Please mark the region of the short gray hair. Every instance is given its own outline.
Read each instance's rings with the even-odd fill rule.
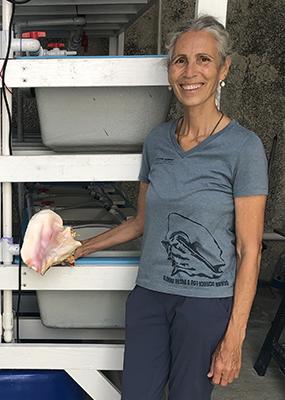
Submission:
[[[206,31],[210,33],[214,36],[217,41],[218,45],[218,49],[220,56],[222,66],[225,63],[226,57],[231,54],[231,42],[230,37],[228,32],[225,28],[217,19],[212,16],[208,15],[203,15],[195,19],[190,20],[187,24],[183,26],[176,32],[171,35],[169,42],[166,46],[168,53],[168,66],[171,61],[176,42],[181,35],[187,32],[196,31]]]

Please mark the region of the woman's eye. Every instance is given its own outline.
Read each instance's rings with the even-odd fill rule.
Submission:
[[[173,63],[182,65],[187,61],[183,58],[179,58],[176,60],[173,61],[175,62]]]
[[[201,55],[200,60],[202,63],[206,63],[210,61],[210,59],[206,56],[202,56]]]

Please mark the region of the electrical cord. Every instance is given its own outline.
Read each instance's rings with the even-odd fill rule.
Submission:
[[[15,5],[13,2],[12,9],[11,17],[10,19],[8,31],[8,43],[7,50],[3,64],[2,69],[2,89],[4,101],[7,110],[9,123],[9,154],[12,155],[12,117],[9,106],[6,93],[5,86],[6,88],[5,80],[5,76],[7,64],[8,63],[11,46],[12,36],[12,28],[15,12]],[[12,0],[11,1],[8,2],[12,2]]]
[[[11,94],[12,94],[12,91],[5,85],[6,90]],[[2,70],[1,68],[0,75],[1,80],[2,78]]]
[[[8,43],[7,50],[1,71],[2,85],[3,96],[5,104],[7,111],[9,122],[9,154],[12,155],[12,117],[9,106],[8,102],[5,87],[11,94],[11,92],[5,83],[5,76],[7,64],[8,63],[11,46],[12,38],[12,29],[15,13],[15,11],[16,5],[20,5],[25,4],[31,1],[32,0],[7,0],[8,2],[12,4],[12,8],[11,17],[9,22],[8,35]]]
[[[25,4],[31,1],[32,0],[7,0],[8,2],[13,4],[16,5],[20,5]]]

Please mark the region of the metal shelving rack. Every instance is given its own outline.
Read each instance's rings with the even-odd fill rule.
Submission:
[[[99,370],[122,370],[124,345],[115,344],[92,344],[13,344],[12,290],[18,290],[18,266],[12,264],[12,254],[3,246],[0,256],[0,292],[3,292],[3,304],[0,304],[1,311],[0,330],[6,343],[0,343],[0,369],[63,369],[82,386],[91,397],[97,400],[120,400],[120,393]],[[59,181],[137,181],[141,156],[137,154],[95,155],[22,155],[20,150],[14,155],[9,155],[9,128],[7,112],[3,104],[2,109],[2,126],[0,168],[0,182],[2,182],[2,216],[0,225],[2,237],[12,238],[12,203],[11,182]],[[105,60],[92,58],[88,60],[79,58],[61,59],[23,59],[9,60],[6,73],[6,85],[11,88],[20,87],[55,86],[99,86],[168,85],[164,58],[158,58],[155,65],[148,59],[134,59],[130,58]],[[22,290],[130,290],[134,284],[138,266],[109,266],[105,268],[98,266],[81,266],[73,269],[62,267],[51,269],[45,277],[37,276],[30,268],[22,267]],[[105,7],[117,14],[122,7],[129,10],[143,11],[149,2],[145,0],[124,1],[124,7],[120,0],[109,0],[107,8],[105,0],[78,0],[74,1],[56,0],[32,0],[29,4],[29,15],[36,14],[39,4],[48,16],[55,11],[59,15],[77,5],[78,12],[94,11],[94,16],[90,17],[91,26],[95,15],[99,15]],[[226,21],[227,0],[196,0],[196,13],[209,13],[218,17],[222,22]],[[120,53],[124,31],[131,18],[115,30],[111,29],[110,47]],[[11,11],[11,4],[2,0],[2,30],[7,32]],[[23,6],[19,10],[19,15],[25,14],[25,10]],[[7,91],[8,101],[11,107],[11,94]],[[94,37],[99,34],[94,30]]]

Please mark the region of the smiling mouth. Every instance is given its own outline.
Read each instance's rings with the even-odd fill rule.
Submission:
[[[202,83],[198,83],[196,84],[181,84],[180,86],[183,90],[188,92],[193,93],[199,90],[204,84]]]

